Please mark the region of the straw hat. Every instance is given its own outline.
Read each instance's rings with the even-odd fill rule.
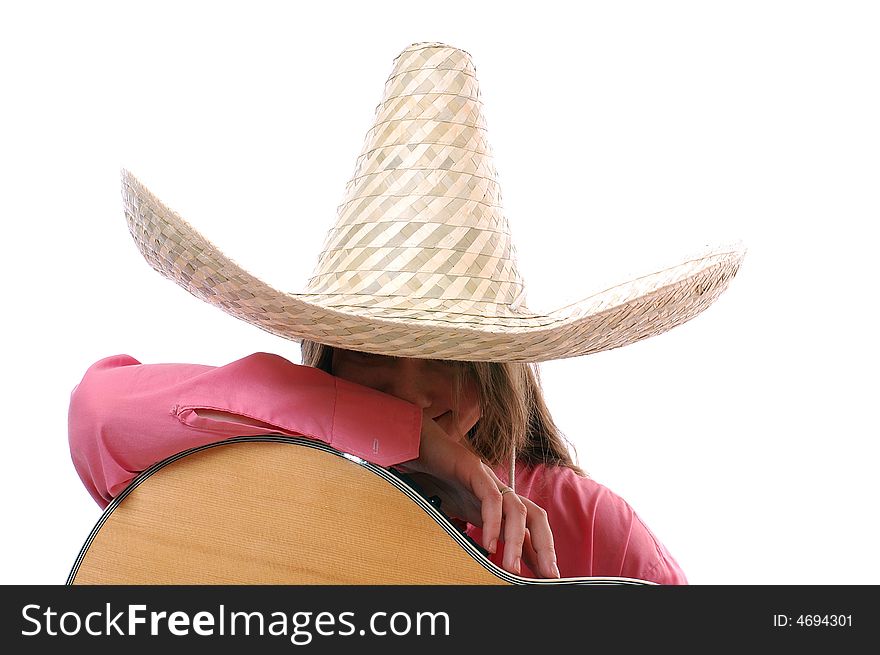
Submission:
[[[302,294],[275,289],[241,268],[162,202],[128,171],[122,171],[123,200],[130,231],[144,257],[155,269],[201,299],[271,333],[293,340],[306,339],[346,349],[408,357],[480,361],[537,362],[588,354],[619,347],[666,331],[702,313],[727,287],[746,253],[741,245],[711,249],[676,265],[598,292],[581,301],[549,312],[530,312],[525,302],[525,285],[519,273],[487,134],[475,69],[468,52],[440,43],[415,43],[396,58],[375,117],[312,276]]]

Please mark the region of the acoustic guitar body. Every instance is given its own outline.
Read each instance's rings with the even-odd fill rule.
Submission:
[[[68,578],[68,584],[307,584],[362,585],[413,584],[539,584],[552,582],[518,577],[498,568],[429,501],[393,472],[340,452],[316,440],[269,436],[231,439],[180,453],[144,471],[106,510],[87,539]],[[577,578],[553,583],[645,583],[625,578]]]

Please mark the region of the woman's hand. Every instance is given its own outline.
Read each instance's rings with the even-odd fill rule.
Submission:
[[[507,487],[495,475],[466,445],[452,438],[432,419],[425,414],[423,418],[419,457],[403,464],[406,470],[429,495],[437,495],[441,500],[444,513],[482,528],[483,546],[490,552],[494,553],[503,528],[504,551],[503,568],[515,574],[520,574],[520,557],[540,577],[559,578],[552,535],[545,511],[529,499],[507,491]]]

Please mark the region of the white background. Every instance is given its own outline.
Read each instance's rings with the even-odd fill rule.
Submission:
[[[880,162],[880,22],[873,2],[488,3],[371,1],[362,3],[33,2],[0,10],[0,209],[2,213],[3,519],[2,583],[62,583],[100,512],[81,484],[70,461],[66,432],[68,394],[92,362],[122,352],[144,361],[222,364],[262,349],[299,361],[299,348],[202,303],[149,269],[127,233],[120,202],[119,169],[124,166],[241,264],[284,290],[301,290],[312,270],[397,53],[414,41],[441,41],[469,50],[476,66],[508,216],[533,309],[552,309],[714,243],[742,239],[750,252],[728,291],[707,312],[673,331],[624,348],[541,366],[549,406],[589,472],[628,500],[696,583],[879,583],[877,508],[877,232]]]

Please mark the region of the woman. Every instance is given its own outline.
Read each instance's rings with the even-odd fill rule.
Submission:
[[[440,496],[444,512],[461,521],[470,536],[496,556],[491,559],[510,572],[538,577],[612,576],[642,579],[660,583],[685,583],[685,577],[675,561],[622,499],[587,477],[572,463],[566,445],[549,415],[534,371],[526,364],[468,363],[393,357],[332,348],[303,341],[303,362],[315,368],[296,365],[278,356],[260,352],[219,368],[186,364],[142,364],[125,355],[103,359],[90,368],[70,398],[70,447],[78,473],[98,503],[105,507],[141,470],[175,453],[229,437],[268,434],[313,437],[383,465],[396,465],[410,473],[425,491]],[[516,452],[515,493],[508,493],[506,465]],[[377,434],[383,442],[378,450],[372,446]],[[347,421],[356,428],[340,429]]]
[[[616,348],[667,330],[699,314],[725,290],[745,254],[740,247],[720,248],[546,314],[528,310],[486,135],[475,71],[468,53],[443,44],[418,42],[398,56],[339,213],[305,294],[281,293],[243,270],[125,171],[122,195],[130,230],[142,254],[154,268],[201,299],[267,331],[302,343],[304,367],[262,352],[221,367],[180,364],[143,364],[123,354],[93,364],[71,397],[70,440],[74,463],[88,489],[102,506],[122,490],[137,472],[176,452],[226,437],[272,433],[310,436],[375,463],[405,469],[508,571],[541,577],[620,576],[671,584],[687,581],[675,561],[624,501],[580,472],[547,410],[533,363]]]

